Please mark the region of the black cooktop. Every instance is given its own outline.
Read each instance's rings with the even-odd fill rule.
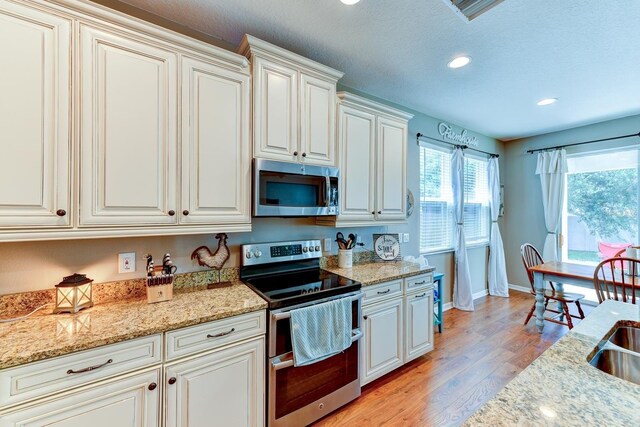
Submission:
[[[256,277],[243,278],[244,282],[268,302],[270,310],[294,305],[301,303],[359,290],[362,285],[358,282],[317,268],[308,270],[264,275]]]

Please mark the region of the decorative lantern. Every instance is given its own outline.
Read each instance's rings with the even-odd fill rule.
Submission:
[[[53,313],[76,313],[85,308],[93,307],[92,292],[92,284],[93,280],[88,278],[83,274],[76,273],[70,276],[64,277],[63,281],[56,285],[56,303]]]

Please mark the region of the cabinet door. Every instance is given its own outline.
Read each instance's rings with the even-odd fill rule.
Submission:
[[[155,427],[160,425],[160,369],[135,375],[128,378],[100,384],[90,388],[67,395],[61,398],[55,398],[34,403],[0,415],[0,427],[37,427],[44,426],[69,427],[110,427],[114,426],[131,427]]]
[[[433,291],[430,289],[424,291],[411,294],[405,296],[405,329],[406,333],[405,348],[405,363],[428,352],[434,348],[433,337]]]
[[[242,426],[262,426],[264,422],[264,381],[265,369],[264,336],[252,340],[182,362],[165,368],[166,400],[166,427],[182,426],[196,427],[223,426],[227,427]]]
[[[262,58],[255,58],[253,66],[254,70],[253,102],[254,114],[254,157],[288,161],[297,161],[298,143],[298,72],[293,68]]]
[[[80,225],[155,225],[176,223],[176,184],[177,62],[175,54],[145,42],[83,25],[80,30],[81,44],[81,146],[81,204]]]
[[[69,227],[72,209],[70,194],[70,74],[71,22],[67,19],[8,1],[0,1],[0,97],[0,145],[2,160],[0,171],[0,227]]]
[[[378,144],[377,151],[377,185],[376,210],[377,220],[406,220],[406,161],[407,125],[406,121],[399,121],[379,116],[377,131]]]
[[[300,135],[300,158],[304,163],[335,166],[335,124],[336,86],[335,82],[331,82],[307,75],[301,73],[300,80],[300,104],[301,108]]]
[[[362,359],[361,368],[361,380],[363,385],[395,369],[403,364],[403,303],[402,298],[396,298],[385,302],[363,307],[363,322],[365,333],[363,343],[365,347],[361,354]]]
[[[346,106],[340,106],[338,119],[340,148],[341,191],[340,206],[340,218],[356,220],[374,220],[375,178],[375,128],[376,120],[374,114]]]
[[[250,222],[250,178],[251,156],[249,144],[249,76],[195,59],[184,57],[182,61],[182,198],[180,222],[197,224],[244,223]]]

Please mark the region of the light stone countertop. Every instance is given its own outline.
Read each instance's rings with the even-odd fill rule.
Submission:
[[[605,373],[589,364],[588,359],[595,353],[603,338],[609,335],[619,321],[623,324],[627,321],[640,322],[640,306],[613,301],[605,301],[593,310],[586,318],[546,351],[465,422],[465,426],[575,426],[599,425],[610,427],[640,425],[640,386]]]
[[[255,311],[266,309],[267,305],[265,301],[239,281],[233,281],[210,290],[203,286],[186,289],[175,289],[173,300],[148,305],[146,297],[101,304],[74,314],[52,314],[52,308],[48,308],[29,318],[13,323],[0,323],[0,369],[1,369],[114,343]]]
[[[342,268],[326,266],[322,269],[362,283],[362,286],[366,286],[373,285],[389,281],[417,275],[434,271],[436,267],[422,267],[418,264],[404,261],[396,262],[373,262],[358,264],[354,264],[352,268]]]

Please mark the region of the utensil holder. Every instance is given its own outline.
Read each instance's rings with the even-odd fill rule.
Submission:
[[[148,303],[156,303],[171,300],[173,296],[173,284],[174,274],[167,274],[162,271],[162,267],[155,267],[153,275],[147,275],[147,285],[146,287]]]
[[[342,249],[338,251],[338,267],[341,268],[352,268],[353,262],[353,251],[350,249],[342,250]]]

